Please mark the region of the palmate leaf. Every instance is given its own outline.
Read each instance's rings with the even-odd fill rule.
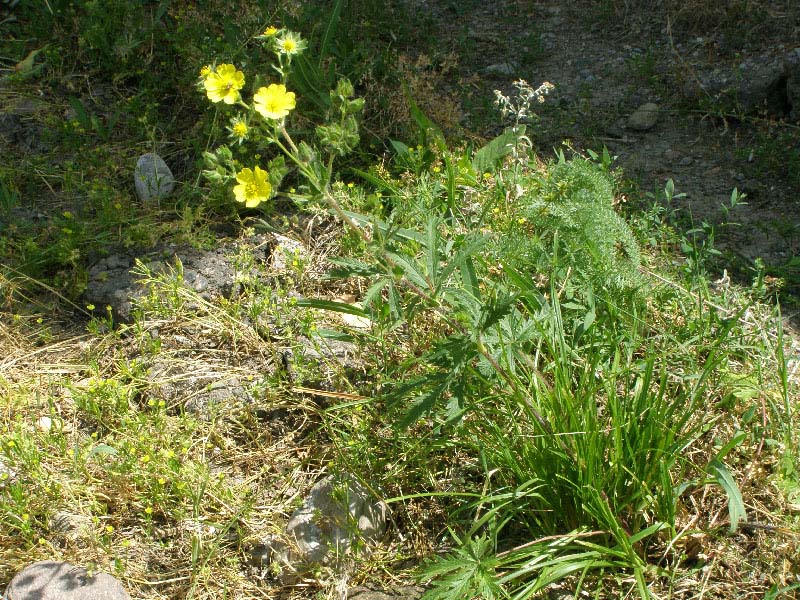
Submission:
[[[425,414],[432,412],[435,406],[442,398],[450,386],[451,375],[442,373],[425,378],[421,378],[420,384],[430,384],[434,381],[438,382],[429,389],[426,390],[417,397],[405,414],[399,421],[399,425],[401,429],[406,429],[421,418]],[[397,397],[406,397],[407,394],[399,394],[398,392]]]
[[[491,540],[485,536],[460,541],[459,547],[445,557],[437,557],[427,563],[423,570],[422,576],[427,579],[434,578],[433,587],[427,591],[421,600],[446,600],[480,598],[487,600],[504,599],[510,597],[498,583],[496,569],[500,561],[496,558]]]
[[[382,273],[381,269],[372,264],[367,263],[354,259],[339,257],[332,257],[327,260],[338,267],[330,270],[325,277],[331,279],[345,279],[355,276],[369,277]]]

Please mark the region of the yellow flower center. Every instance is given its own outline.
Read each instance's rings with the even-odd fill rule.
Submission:
[[[236,123],[233,128],[233,133],[239,137],[243,137],[247,134],[248,128],[244,123]]]
[[[259,192],[258,186],[254,183],[249,183],[246,187],[246,197],[250,198],[254,198],[258,196]]]
[[[296,47],[296,43],[292,40],[290,39],[286,39],[283,43],[283,49],[288,53],[290,53],[294,51]]]

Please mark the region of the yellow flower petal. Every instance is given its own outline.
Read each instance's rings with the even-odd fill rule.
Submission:
[[[245,204],[249,209],[258,206],[261,202],[269,200],[272,193],[271,185],[268,180],[268,173],[257,166],[252,170],[248,168],[244,168],[238,173],[236,178],[238,183],[232,190],[237,201]]]
[[[215,103],[222,101],[228,104],[232,104],[239,100],[239,91],[244,85],[245,81],[244,74],[240,71],[236,70],[235,66],[230,64],[221,64],[215,70],[206,77],[203,83],[207,93],[208,98]]]
[[[296,104],[295,93],[287,91],[285,86],[281,84],[272,84],[267,87],[259,88],[254,96],[254,107],[257,112],[266,119],[277,120],[284,118],[289,112],[295,108]]]

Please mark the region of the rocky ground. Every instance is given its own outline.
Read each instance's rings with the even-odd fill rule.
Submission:
[[[687,14],[691,1],[680,12],[664,10],[662,3],[630,2],[615,9],[596,2],[566,3],[555,1],[484,3],[455,3],[444,0],[413,0],[420,11],[432,20],[432,37],[459,74],[459,85],[445,73],[442,88],[460,97],[463,125],[486,136],[499,132],[498,114],[490,106],[495,88],[513,94],[513,80],[524,79],[535,87],[546,80],[556,87],[537,112],[541,119],[529,130],[539,151],[545,155],[568,139],[573,148],[601,150],[605,146],[635,186],[631,199],[646,192],[661,198],[666,181],[672,178],[678,198],[673,202],[686,229],[700,226],[704,221],[715,228],[716,243],[744,282],[752,278],[755,259],[762,258],[773,275],[789,277],[788,287],[796,288],[797,266],[792,262],[800,250],[800,204],[796,200],[800,185],[800,44],[797,8],[752,7],[752,22],[726,23],[721,15],[711,12],[706,22],[690,20]],[[746,195],[745,204],[731,210],[732,190]],[[757,10],[767,10],[766,23],[759,22]]]

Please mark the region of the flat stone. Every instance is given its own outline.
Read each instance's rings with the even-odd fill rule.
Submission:
[[[295,266],[298,261],[304,261],[308,259],[310,254],[305,245],[301,242],[279,234],[275,234],[275,245],[272,251],[270,266],[273,271],[281,272],[290,271]]]
[[[65,540],[73,542],[84,541],[93,538],[93,525],[91,517],[84,515],[76,514],[65,511],[59,511],[52,516],[49,522],[49,528],[50,532]]]
[[[90,576],[86,569],[65,562],[43,561],[31,565],[19,572],[8,585],[5,594],[6,600],[130,600],[130,597],[118,580],[104,572]]]
[[[190,361],[165,360],[157,359],[152,365],[146,378],[150,383],[150,393],[170,405],[177,405],[203,419],[209,419],[214,408],[221,405],[242,407],[253,405],[256,400],[248,384],[233,373],[239,373],[243,375],[248,372],[242,365],[234,364],[231,356],[221,356],[221,360],[214,362],[198,359]],[[250,372],[252,377],[263,374],[270,366],[264,365],[261,372],[255,370],[255,364]]]
[[[487,66],[483,71],[486,75],[505,76],[514,76],[518,68],[516,64],[508,62],[502,62]]]
[[[659,115],[659,106],[654,103],[645,103],[632,113],[628,119],[627,127],[636,131],[647,131],[653,128],[657,123]]]
[[[4,463],[2,459],[0,459],[0,489],[2,489],[8,485],[16,480],[17,476],[16,471]]]
[[[385,503],[373,499],[369,491],[355,479],[337,481],[332,477],[327,477],[315,485],[301,507],[293,515],[287,525],[287,537],[295,542],[299,561],[309,563],[325,563],[336,557],[342,556],[348,553],[356,538],[375,543],[385,530],[387,507]]]
[[[138,197],[145,202],[166,198],[173,191],[175,184],[174,176],[166,163],[157,153],[147,153],[140,156],[137,161],[134,176],[134,183]]]
[[[217,297],[229,298],[235,295],[239,287],[238,281],[246,275],[238,270],[231,256],[236,254],[235,244],[228,244],[212,250],[202,250],[186,247],[166,247],[139,259],[154,275],[176,272],[180,263],[183,285],[195,291],[206,301]],[[135,265],[135,256],[121,254],[115,254],[102,259],[90,268],[84,300],[98,307],[111,306],[115,319],[127,322],[131,320],[133,308],[138,300],[147,295],[148,291],[131,272]],[[260,240],[260,236],[255,236],[254,241]]]

